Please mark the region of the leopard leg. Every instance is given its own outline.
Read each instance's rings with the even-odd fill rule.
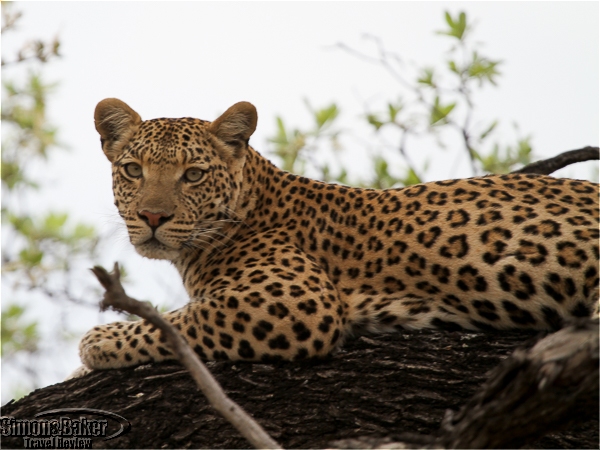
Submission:
[[[326,273],[313,261],[301,254],[295,253],[289,268],[284,265],[272,264],[273,253],[269,261],[248,269],[248,277],[233,278],[221,277],[213,285],[209,284],[204,293],[182,308],[163,316],[177,327],[195,352],[204,360],[236,360],[259,361],[296,360],[327,355],[342,342],[346,325],[346,308]],[[136,322],[117,322],[96,327],[86,334],[80,343],[80,355],[83,362],[90,369],[118,368],[173,359],[173,355],[160,331],[143,319]],[[275,257],[287,258],[275,252]]]

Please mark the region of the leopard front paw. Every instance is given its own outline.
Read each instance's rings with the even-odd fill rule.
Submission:
[[[148,351],[143,348],[133,330],[138,326],[136,322],[116,322],[114,323],[98,326],[88,332],[82,339],[79,345],[79,352],[81,361],[87,368],[92,370],[99,369],[114,369],[128,367],[152,361]],[[127,331],[133,331],[128,334]]]

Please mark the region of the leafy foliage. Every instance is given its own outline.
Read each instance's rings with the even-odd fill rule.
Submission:
[[[346,178],[345,169],[333,176],[330,165],[309,161],[308,156],[319,148],[321,142],[326,141],[334,152],[340,149],[338,138],[341,131],[333,126],[339,115],[339,110],[336,105],[332,104],[320,109],[313,109],[309,102],[305,101],[306,106],[314,120],[312,128],[304,132],[298,129],[288,129],[280,116],[276,117],[277,129],[277,134],[269,140],[273,145],[273,152],[280,160],[280,167],[287,171],[297,173],[305,173],[309,163],[316,172],[315,176],[327,181],[334,181],[345,182]]]
[[[404,175],[392,175],[389,169],[394,165],[390,159],[383,156],[384,152],[376,152],[372,158],[372,169],[374,176],[368,180],[348,179],[349,171],[341,159],[338,171],[334,176],[328,165],[316,165],[314,156],[319,148],[318,144],[324,140],[333,139],[337,153],[341,150],[340,141],[345,135],[341,130],[337,120],[340,115],[339,108],[334,104],[316,110],[308,108],[317,126],[306,130],[287,128],[282,117],[277,117],[278,135],[270,141],[274,144],[273,153],[283,161],[283,169],[299,173],[312,172],[324,180],[369,187],[382,188],[408,185],[428,181],[426,161],[423,167],[417,167],[413,161],[407,143],[414,137],[431,136],[438,142],[438,151],[444,151],[447,141],[458,138],[470,160],[472,176],[487,173],[503,173],[529,163],[532,151],[529,137],[518,137],[515,145],[502,145],[491,140],[498,123],[497,119],[487,124],[475,126],[474,114],[476,109],[473,97],[477,89],[489,85],[495,86],[500,75],[499,68],[502,62],[485,56],[471,40],[473,28],[464,12],[455,15],[445,12],[445,28],[436,32],[449,40],[448,58],[443,66],[424,65],[417,68],[414,74],[408,73],[399,55],[386,50],[381,42],[375,36],[365,36],[375,43],[377,52],[375,56],[360,52],[343,44],[338,44],[340,48],[365,61],[381,66],[398,81],[400,92],[395,101],[388,101],[380,111],[366,111],[363,116],[376,137],[386,133],[395,133],[398,152],[405,162]]]
[[[27,211],[22,200],[36,194],[42,187],[32,174],[35,167],[43,167],[50,159],[54,151],[61,148],[56,127],[47,118],[47,100],[56,88],[57,84],[45,82],[41,67],[59,56],[60,41],[55,39],[48,43],[39,41],[26,42],[10,62],[2,58],[2,153],[1,160],[2,200],[2,274],[3,284],[1,355],[5,364],[19,353],[37,354],[43,341],[38,322],[29,318],[32,308],[32,298],[36,292],[60,302],[81,302],[72,292],[70,281],[73,261],[82,258],[94,259],[98,240],[94,228],[85,224],[72,223],[67,213],[54,211],[42,212]],[[21,15],[13,12],[10,4],[2,2],[2,39],[14,29]],[[24,380],[38,368],[30,366],[23,368]],[[62,329],[52,340],[68,335],[68,330]],[[17,386],[16,390],[24,392],[23,386]],[[18,71],[16,76],[11,73],[13,69]]]
[[[1,323],[2,357],[7,357],[19,351],[24,351],[33,352],[37,351],[37,346],[39,339],[38,326],[37,322],[33,321],[26,322],[24,318],[25,308],[18,305],[12,304],[2,310]]]

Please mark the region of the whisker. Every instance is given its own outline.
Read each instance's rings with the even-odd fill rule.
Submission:
[[[195,229],[194,232],[187,242],[192,243],[198,241],[204,244],[210,245],[215,251],[220,250],[219,246],[210,241],[211,235],[213,233],[218,233],[216,228],[212,229]],[[215,241],[214,237],[212,241]],[[198,246],[197,248],[203,248]]]
[[[215,252],[222,253],[222,249],[215,245],[209,241],[197,238],[197,240],[201,243],[206,244],[211,246]],[[203,248],[199,246],[198,248]]]

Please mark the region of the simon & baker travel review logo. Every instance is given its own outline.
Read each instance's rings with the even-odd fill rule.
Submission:
[[[7,437],[22,437],[25,448],[81,449],[91,448],[93,439],[110,440],[127,433],[131,428],[130,422],[121,416],[108,411],[84,408],[64,408],[59,409],[43,411],[35,415],[33,419],[17,419],[11,416],[1,416],[0,421],[0,433],[3,439]]]

